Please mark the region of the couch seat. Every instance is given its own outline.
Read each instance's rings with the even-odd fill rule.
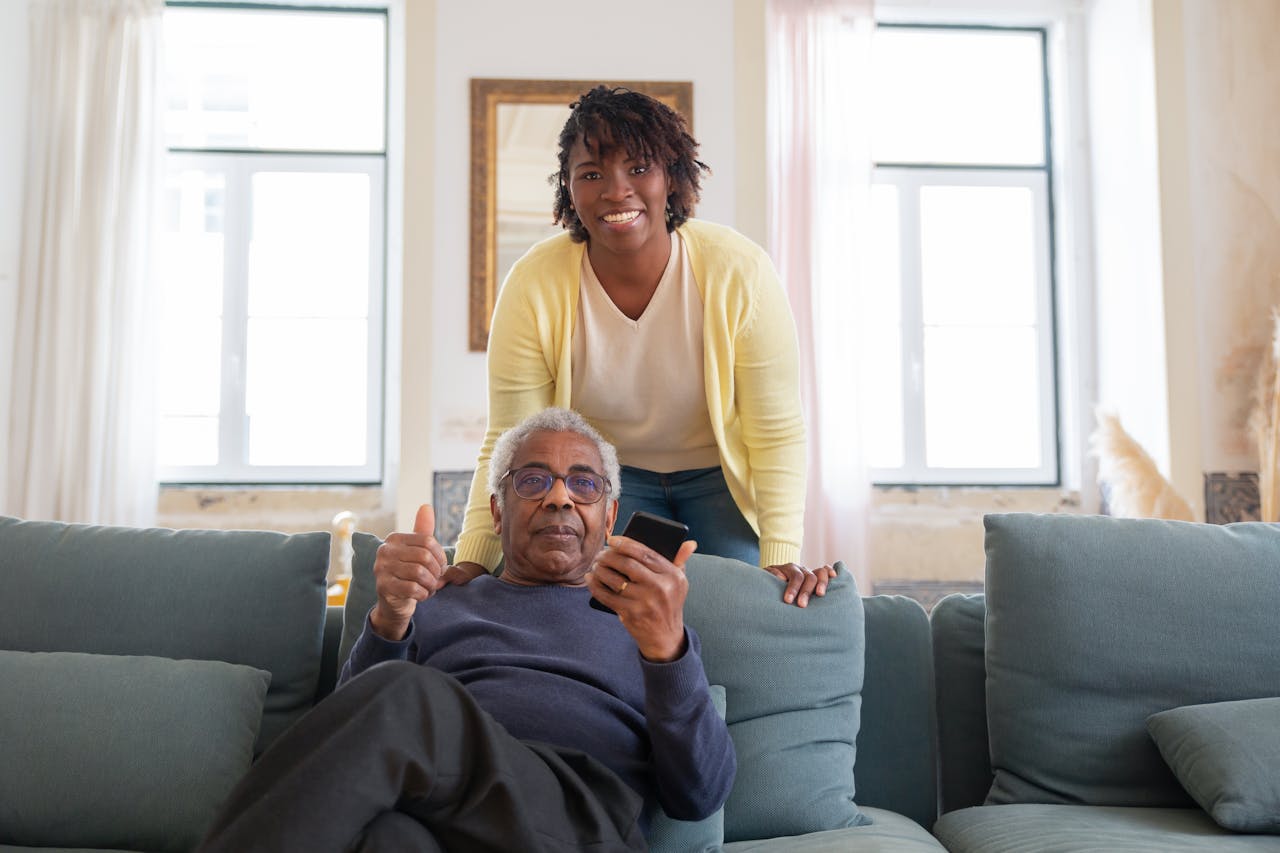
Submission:
[[[937,853],[944,848],[915,821],[891,811],[861,806],[859,810],[873,822],[867,825],[772,839],[734,842],[723,845],[724,853],[741,853],[746,850],[755,853],[869,853]]]
[[[1037,850],[1058,853],[1093,851],[1168,853],[1172,851],[1220,851],[1224,853],[1251,851],[1280,851],[1280,835],[1243,835],[1221,828],[1201,809],[1028,804],[971,807],[944,814],[936,823],[933,831],[951,853],[1032,853]]]

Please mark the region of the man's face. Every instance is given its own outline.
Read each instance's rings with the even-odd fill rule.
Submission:
[[[499,509],[496,497],[491,497],[491,510],[501,539],[505,562],[501,580],[523,585],[581,585],[595,555],[602,549],[615,521],[618,503],[607,496],[592,504],[576,503],[569,493],[563,479],[556,478],[549,493],[537,500],[523,499],[514,492],[510,476],[503,479],[504,509]],[[603,475],[603,463],[594,443],[577,433],[540,431],[531,434],[515,452],[511,469],[540,468],[561,476],[577,472],[588,472]]]

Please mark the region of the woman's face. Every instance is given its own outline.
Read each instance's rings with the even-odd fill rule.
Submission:
[[[587,231],[591,250],[625,254],[648,251],[668,251],[669,239],[664,212],[671,184],[661,164],[634,159],[620,146],[589,148],[579,138],[570,150],[568,161],[568,190],[574,209]]]

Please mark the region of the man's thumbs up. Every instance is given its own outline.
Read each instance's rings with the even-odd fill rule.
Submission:
[[[441,578],[447,566],[444,550],[434,536],[435,519],[433,507],[424,503],[418,509],[412,533],[391,533],[377,551],[373,569],[378,600],[369,617],[374,631],[385,638],[400,641],[407,632],[418,602],[430,597],[441,585]]]
[[[419,507],[416,516],[414,526],[414,533],[429,536],[434,536],[435,519],[433,507],[428,504],[424,504]]]

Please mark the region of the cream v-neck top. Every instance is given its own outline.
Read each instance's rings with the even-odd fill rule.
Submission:
[[[620,460],[626,465],[663,473],[721,465],[719,451],[708,412],[703,365],[703,305],[690,262],[679,235],[672,231],[670,257],[651,300],[639,318],[631,320],[614,304],[592,269],[586,251],[582,257],[577,319],[572,340],[572,408],[581,413],[617,447]]]

